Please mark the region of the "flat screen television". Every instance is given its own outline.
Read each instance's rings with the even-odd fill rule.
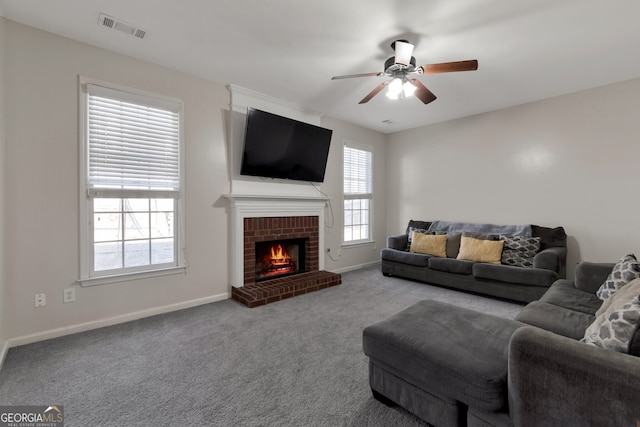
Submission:
[[[240,174],[242,175],[316,182],[323,182],[325,173],[332,133],[332,130],[324,128],[249,107],[247,111],[245,135]]]

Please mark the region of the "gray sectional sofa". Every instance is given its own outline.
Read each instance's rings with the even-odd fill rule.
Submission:
[[[410,220],[405,234],[388,237],[387,247],[381,250],[381,270],[384,275],[400,277],[521,302],[530,302],[539,299],[554,281],[566,277],[566,233],[562,227],[551,228],[534,225],[504,225],[465,223],[441,221],[422,221]],[[532,260],[532,265],[526,267],[502,264],[498,265],[461,259],[456,259],[460,245],[460,237],[467,233],[490,235],[498,239],[507,236],[526,236],[539,240],[539,249]],[[421,253],[410,252],[409,240],[412,230],[421,230],[431,233],[447,233],[446,257],[439,257]]]
[[[468,426],[475,427],[498,426],[637,426],[640,422],[640,313],[640,280],[624,289],[634,291],[630,319],[638,323],[632,324],[626,348],[615,351],[580,341],[596,319],[595,313],[605,305],[595,294],[611,273],[614,264],[582,263],[577,266],[575,281],[557,280],[539,300],[526,305],[514,320],[502,318],[434,301],[422,301],[383,321],[368,327],[363,331],[363,349],[369,360],[369,378],[374,397],[388,405],[400,405],[434,426]],[[598,319],[607,318],[614,324],[623,316],[604,312]],[[608,333],[597,332],[609,339]]]

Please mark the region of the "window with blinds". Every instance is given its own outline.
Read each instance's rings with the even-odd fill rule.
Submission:
[[[83,100],[83,121],[84,196],[86,200],[86,240],[83,252],[83,279],[162,270],[181,266],[179,249],[181,238],[178,227],[181,217],[181,128],[182,102],[98,84],[82,84]]]
[[[179,148],[180,137],[179,128],[179,109],[170,110],[147,104],[135,103],[127,100],[127,96],[113,97],[119,95],[116,91],[109,91],[89,85],[88,102],[88,153],[89,159],[88,180],[90,188],[126,188],[179,191],[180,185]]]
[[[348,243],[358,243],[371,241],[371,217],[372,189],[372,149],[347,143],[344,146],[344,185],[343,189],[344,205],[344,221],[343,242]]]

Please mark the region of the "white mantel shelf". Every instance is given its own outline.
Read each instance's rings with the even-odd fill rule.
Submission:
[[[298,195],[275,195],[253,194],[225,194],[224,197],[235,202],[236,201],[262,201],[285,200],[305,201],[316,202],[320,201],[324,203],[329,199],[326,197],[317,196],[317,197],[312,196]]]
[[[318,216],[319,232],[318,238],[320,252],[324,247],[324,210],[329,199],[325,197],[320,197],[301,195],[277,195],[230,193],[223,196],[230,201],[231,209],[230,221],[231,271],[231,286],[240,287],[244,285],[244,218],[267,217]],[[324,270],[324,256],[319,256],[319,269]]]

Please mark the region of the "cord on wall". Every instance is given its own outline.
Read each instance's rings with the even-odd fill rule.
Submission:
[[[324,224],[326,229],[332,229],[335,223],[335,221],[334,214],[330,197],[312,182],[310,182],[311,186],[319,193],[328,199],[326,201],[329,209],[331,221],[329,225],[325,220]]]
[[[338,253],[337,258],[334,258],[331,253],[330,250],[330,248],[327,248],[326,251],[327,255],[331,260],[335,262],[339,261],[341,255],[342,254]]]
[[[332,229],[335,223],[335,219],[331,201],[330,197],[317,186],[312,182],[310,182],[311,185],[315,190],[326,198],[327,206],[329,209],[331,221],[329,225],[325,220],[324,225],[326,229]],[[333,256],[330,248],[326,248],[326,254],[332,261],[337,262],[339,261],[341,254],[339,250],[336,258]]]

